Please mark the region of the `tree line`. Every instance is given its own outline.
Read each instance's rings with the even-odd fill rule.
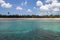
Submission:
[[[10,15],[10,12],[8,12],[8,15],[4,15],[0,14],[0,18],[60,18],[60,15],[51,15],[53,14],[49,15],[41,15],[43,16],[37,15],[17,15],[19,14],[14,15]]]
[[[45,15],[41,16],[37,15],[0,15],[0,18],[60,18],[60,15]]]

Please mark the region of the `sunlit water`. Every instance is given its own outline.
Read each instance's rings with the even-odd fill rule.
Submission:
[[[20,32],[18,33],[24,32],[28,32],[33,30],[37,28],[41,28],[45,30],[50,30],[60,32],[60,20],[7,20],[3,21],[5,20],[0,20],[0,31],[3,32],[14,32],[12,33],[16,32],[14,33]]]
[[[6,21],[2,20],[4,21],[0,21],[0,31],[6,33],[25,33],[36,29],[37,27],[38,29],[38,26],[36,22],[34,21],[36,20],[4,20]]]
[[[60,20],[0,20],[0,32],[1,34],[6,34],[5,37],[7,34],[21,34],[22,33],[22,34],[26,34],[31,32],[33,32],[33,34],[37,34],[41,32],[37,32],[35,33],[35,31],[33,31],[39,29],[44,31],[44,30],[46,31],[48,30],[53,32],[60,32]],[[21,39],[16,39],[16,40],[21,40]],[[12,39],[9,37],[12,40],[15,40],[15,39]],[[32,35],[32,34],[29,34],[29,35]],[[26,40],[29,40],[28,38]],[[53,40],[53,39],[50,39],[50,40]],[[38,40],[38,38],[36,40]],[[6,40],[8,40],[7,38]],[[13,35],[16,36],[16,35]],[[32,36],[31,37],[33,38]],[[30,39],[33,40],[33,39]],[[37,36],[37,37],[39,37]],[[55,36],[55,35],[54,35]],[[24,37],[25,37],[25,36]],[[25,40],[25,39],[24,40]],[[42,40],[42,39],[41,40]],[[55,40],[55,39],[54,39]],[[56,40],[57,40],[57,39]]]

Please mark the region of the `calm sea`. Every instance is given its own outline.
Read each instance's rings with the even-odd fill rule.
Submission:
[[[0,20],[0,40],[60,40],[60,20]]]

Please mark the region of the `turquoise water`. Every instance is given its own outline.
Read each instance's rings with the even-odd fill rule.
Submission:
[[[50,30],[56,32],[60,32],[60,20],[39,20],[37,21],[38,27],[39,27],[45,30]]]
[[[0,40],[60,40],[60,20],[0,20]]]
[[[0,20],[0,31],[3,32],[8,33],[6,32],[15,33],[22,33],[31,31],[37,28],[41,28],[45,30],[50,30],[58,32],[60,32],[60,20],[7,20],[3,21],[5,20]]]
[[[9,33],[23,33],[31,31],[36,29],[37,27],[37,25],[35,21],[31,20],[4,20],[6,21],[2,20],[4,21],[0,21],[0,32]]]

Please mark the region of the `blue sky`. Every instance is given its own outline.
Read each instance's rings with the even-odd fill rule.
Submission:
[[[60,0],[0,0],[0,14],[8,14],[6,13],[10,12],[10,14],[15,14],[26,15],[30,15],[34,14],[39,15],[47,15],[54,14],[54,15],[59,13],[60,11]]]

